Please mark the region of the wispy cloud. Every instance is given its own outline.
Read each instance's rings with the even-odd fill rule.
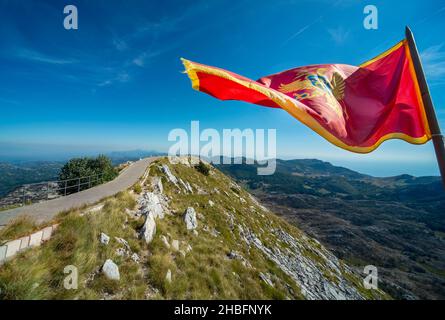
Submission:
[[[44,63],[50,64],[61,65],[76,63],[77,61],[50,56],[30,49],[21,48],[16,51],[16,57],[26,60]]]
[[[113,41],[113,45],[116,50],[120,51],[124,51],[128,49],[128,44],[124,40],[116,38],[114,38]]]
[[[128,72],[124,71],[119,73],[114,77],[103,81],[99,83],[98,82],[98,87],[106,87],[111,85],[115,83],[125,83],[129,81],[130,81],[131,78]]]
[[[349,30],[345,30],[344,28],[340,26],[340,27],[334,29],[334,28],[329,29],[327,30],[331,37],[331,38],[337,45],[341,45],[345,43],[349,37],[350,33],[350,31]]]
[[[432,80],[442,80],[445,75],[445,50],[443,43],[438,45],[430,46],[430,47],[421,52],[421,56],[425,72],[428,78]]]

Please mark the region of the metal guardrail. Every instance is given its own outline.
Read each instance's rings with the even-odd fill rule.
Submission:
[[[0,207],[10,206],[25,205],[37,202],[49,200],[85,190],[97,185],[102,181],[104,174],[98,174],[89,176],[75,178],[63,180],[58,180],[41,182],[37,183],[25,184],[17,188],[6,196],[0,199]]]

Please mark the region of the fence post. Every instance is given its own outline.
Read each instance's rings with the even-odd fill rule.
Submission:
[[[65,180],[64,192],[64,196],[66,196],[67,182],[67,180]]]
[[[78,181],[78,192],[80,192],[80,183],[81,179],[79,176]]]
[[[50,186],[50,182],[48,182],[47,185],[47,201],[49,198],[49,192]]]
[[[23,207],[26,203],[26,193],[25,186],[23,186]]]
[[[89,177],[89,188],[91,188],[91,174]]]

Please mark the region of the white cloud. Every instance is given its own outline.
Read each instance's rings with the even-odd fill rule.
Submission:
[[[16,51],[16,56],[19,58],[32,61],[58,65],[71,64],[76,62],[78,61],[73,60],[69,60],[55,57],[49,56],[33,50],[21,48]]]
[[[445,76],[445,50],[443,50],[443,44],[435,45],[428,48],[421,52],[421,57],[425,72],[428,78],[432,80],[441,79]]]
[[[138,66],[139,67],[145,67],[150,60],[156,57],[169,50],[170,49],[169,47],[165,47],[158,51],[147,51],[140,54],[132,61],[134,65]]]

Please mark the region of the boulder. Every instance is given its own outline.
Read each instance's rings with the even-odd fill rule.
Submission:
[[[146,220],[142,228],[141,232],[141,236],[145,241],[148,244],[152,241],[154,236],[156,232],[156,225],[155,220],[152,213],[150,212],[146,215]]]
[[[192,230],[196,229],[198,225],[196,216],[196,212],[193,207],[188,207],[185,212],[184,216],[184,220],[186,224],[187,230]]]
[[[141,210],[143,214],[147,214],[152,211],[154,218],[158,218],[162,219],[164,218],[164,214],[162,206],[159,198],[157,194],[150,192],[148,192],[143,195],[143,200],[141,200]]]
[[[108,245],[110,238],[109,236],[104,233],[101,233],[100,238],[100,242],[105,245]]]
[[[107,278],[111,280],[119,281],[120,279],[119,269],[117,265],[110,259],[107,259],[102,268],[102,271]]]

